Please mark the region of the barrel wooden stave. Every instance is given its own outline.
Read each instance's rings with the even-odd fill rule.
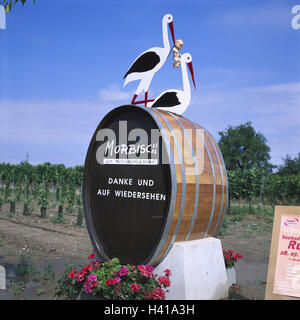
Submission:
[[[219,189],[216,185],[221,182],[219,178],[211,179],[213,167],[217,161],[217,156],[209,157],[209,153],[212,149],[207,137],[203,136],[206,146],[204,153],[204,159],[198,159],[197,163],[194,163],[193,173],[189,172],[187,173],[184,167],[186,160],[193,157],[192,152],[197,149],[194,141],[194,147],[192,144],[194,140],[191,135],[188,137],[189,132],[194,131],[196,126],[188,121],[184,120],[184,124],[180,121],[179,117],[160,111],[154,111],[150,110],[156,114],[170,140],[176,163],[176,176],[179,176],[179,183],[185,182],[184,190],[178,187],[176,197],[177,201],[172,219],[172,223],[163,247],[156,261],[160,262],[171,248],[174,241],[182,241],[187,240],[187,234],[191,228],[193,230],[188,237],[190,239],[202,237],[206,236],[211,228],[215,227],[215,223],[218,218],[214,214],[215,210],[219,209],[219,205],[215,206],[215,202],[220,200]],[[198,197],[202,196],[207,201],[202,201],[198,199],[198,206],[196,209],[195,189],[197,172],[198,170],[198,183],[204,190],[200,193],[198,189]],[[194,215],[197,208],[197,214],[192,227],[191,222]],[[189,140],[190,146],[190,150],[183,148],[187,145],[186,140]],[[200,163],[204,160],[204,167],[202,171]],[[205,193],[205,186],[210,190]],[[215,187],[215,194],[212,195],[212,191]],[[211,206],[210,212],[206,209]],[[177,139],[177,143],[173,142]],[[198,211],[203,214],[198,214]],[[183,131],[181,135],[178,134]],[[183,146],[179,142],[182,142]]]
[[[186,184],[183,184],[183,179],[185,179],[185,175],[184,177],[182,171],[181,159],[179,151],[176,145],[176,137],[172,131],[169,124],[168,125],[168,120],[170,120],[170,116],[166,113],[155,110],[151,110],[150,112],[155,114],[163,127],[160,129],[164,129],[168,137],[173,154],[174,158],[176,175],[177,186],[176,193],[176,201],[174,210],[172,214],[172,222],[170,228],[166,237],[166,239],[161,239],[164,241],[162,249],[159,254],[154,261],[154,264],[159,263],[164,257],[170,249],[172,244],[174,241],[174,236],[176,228],[179,222],[180,209],[182,205],[183,198],[183,194],[185,194]]]
[[[199,134],[196,129],[201,129],[203,132],[203,137],[204,159],[199,158],[199,154],[195,153],[196,162],[194,166],[192,174],[182,173],[177,164],[175,173],[180,175],[185,174],[185,194],[182,195],[182,186],[177,191],[177,198],[176,207],[173,218],[172,224],[161,253],[156,261],[160,262],[170,249],[173,242],[184,241],[187,239],[187,233],[191,227],[191,221],[194,214],[195,204],[195,190],[196,176],[198,173],[198,181],[199,185],[197,215],[193,223],[192,230],[187,240],[194,240],[205,237],[212,236],[216,236],[219,231],[225,211],[226,203],[226,195],[227,189],[225,179],[225,167],[216,143],[210,134],[203,128],[182,117],[177,116],[161,111],[156,111],[164,129],[168,132],[169,139],[173,139],[172,134],[164,119],[167,119],[169,124],[174,131],[173,135],[180,141],[189,140],[192,148],[196,150],[196,144],[196,140],[190,132],[196,131],[196,135]],[[176,150],[176,144],[171,143],[173,149],[175,148],[176,159],[180,158],[179,153],[181,153],[184,161],[188,158],[192,158],[192,150],[187,150],[181,144],[181,151]],[[184,209],[181,219],[179,215],[179,202],[182,201],[182,196],[184,196]],[[184,139],[178,135],[178,131],[183,128],[187,130]],[[176,225],[181,223],[178,229],[176,233]],[[203,161],[203,170],[200,162]],[[164,114],[164,118],[158,114]],[[190,166],[188,169],[190,173]]]
[[[209,132],[205,129],[204,129],[207,135],[211,137],[212,143],[214,146],[215,151],[216,155],[219,160],[219,168],[222,181],[223,190],[222,191],[222,195],[220,203],[220,212],[218,221],[216,223],[215,229],[220,231],[224,217],[226,209],[227,200],[228,194],[228,189],[227,191],[228,186],[227,175],[225,166],[223,158],[219,148],[217,144]],[[212,233],[216,234],[216,232],[212,230]]]

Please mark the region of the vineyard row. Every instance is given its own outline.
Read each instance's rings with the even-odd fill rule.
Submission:
[[[47,209],[53,205],[57,206],[57,211],[56,222],[64,222],[64,212],[77,212],[77,224],[81,225],[83,221],[82,188],[83,166],[77,166],[68,168],[61,164],[55,165],[46,163],[34,166],[25,161],[18,164],[0,163],[0,211],[3,204],[10,203],[10,212],[15,213],[16,203],[23,203],[23,215],[30,215],[38,205],[40,211],[41,217],[45,218],[47,214]]]
[[[77,224],[81,225],[83,221],[82,188],[83,170],[83,166],[66,167],[62,164],[55,165],[55,164],[46,163],[34,166],[25,161],[19,164],[0,163],[0,211],[2,205],[6,203],[10,203],[10,212],[14,213],[15,209],[16,203],[23,203],[23,215],[29,215],[37,205],[40,209],[41,217],[46,217],[48,207],[54,204],[57,208],[57,221],[63,221],[63,216],[64,212],[77,212]],[[262,203],[274,205],[300,205],[300,175],[283,175],[271,173],[267,173],[263,170],[258,168],[256,169],[249,169],[228,171],[229,199],[236,201],[247,201],[249,205],[254,201],[258,200]]]

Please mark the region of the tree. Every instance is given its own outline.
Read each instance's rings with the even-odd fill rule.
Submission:
[[[250,123],[252,122],[247,122],[236,127],[230,126],[223,131],[218,132],[220,139],[218,144],[223,155],[227,170],[234,170],[238,169],[242,170],[247,169],[261,168],[270,171],[273,166],[269,163],[270,157],[269,153],[271,149],[267,145],[267,140],[261,133],[257,133]]]
[[[284,163],[283,165],[279,166],[278,170],[278,174],[283,175],[299,175],[300,173],[300,152],[299,152],[297,157],[296,157],[292,159],[290,155],[286,155],[286,157],[282,159]]]
[[[24,5],[26,1],[27,0],[0,0],[0,5],[1,5],[5,8],[5,12],[8,13],[17,2],[21,2],[23,6],[24,6]],[[36,1],[37,0],[33,0],[34,4]]]

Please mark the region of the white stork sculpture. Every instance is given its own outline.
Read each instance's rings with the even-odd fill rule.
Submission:
[[[191,54],[186,53],[181,56],[181,63],[183,86],[184,91],[180,90],[170,89],[162,92],[148,107],[161,109],[165,111],[169,111],[176,114],[181,115],[185,111],[189,104],[191,99],[191,93],[190,84],[187,72],[187,65],[188,65],[191,75],[194,86],[196,90],[196,87],[194,77],[194,73],[192,63],[192,58]]]
[[[154,100],[148,100],[148,89],[155,73],[162,67],[166,60],[170,52],[170,44],[169,42],[167,26],[169,26],[171,34],[173,39],[173,43],[175,43],[174,31],[173,24],[173,17],[171,14],[167,14],[162,18],[162,23],[163,41],[164,47],[154,47],[149,49],[141,54],[133,63],[123,78],[126,78],[124,86],[131,81],[140,80],[140,84],[136,90],[133,98],[131,104],[145,103],[147,107],[147,103]],[[145,95],[145,101],[134,101],[137,97],[144,89]]]

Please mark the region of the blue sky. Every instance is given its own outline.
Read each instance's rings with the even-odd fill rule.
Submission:
[[[129,103],[139,82],[131,82],[123,89],[123,77],[133,61],[142,51],[154,46],[162,46],[161,19],[165,13],[171,13],[174,18],[175,38],[184,40],[183,52],[192,53],[197,90],[192,90],[192,101],[184,116],[195,121],[210,131],[218,141],[218,132],[228,127],[251,121],[255,129],[265,136],[271,149],[271,162],[278,165],[287,153],[294,157],[300,152],[300,29],[296,30],[291,27],[291,8],[300,1],[225,1],[177,1],[142,1],[52,0],[45,1],[37,0],[35,6],[28,0],[24,7],[18,4],[7,16],[6,29],[0,31],[0,161],[17,163],[25,159],[28,151],[30,163],[35,164],[46,162],[63,163],[68,166],[83,164],[90,139],[99,122],[106,113],[117,106]],[[182,87],[181,70],[174,69],[170,58],[155,76],[150,87],[150,97],[155,97],[163,90]]]

